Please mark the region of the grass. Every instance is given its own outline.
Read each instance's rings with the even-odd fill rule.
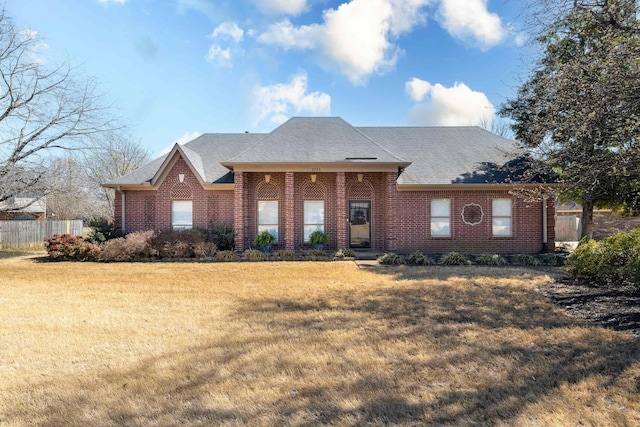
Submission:
[[[553,277],[543,271],[520,268],[442,267],[382,267],[364,271],[349,263],[223,263],[203,264],[153,263],[129,264],[47,263],[28,255],[0,260],[0,425],[345,425],[443,425],[639,425],[640,419],[640,341],[633,336],[583,324],[566,316],[534,291]]]

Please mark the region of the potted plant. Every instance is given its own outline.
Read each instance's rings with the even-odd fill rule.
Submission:
[[[256,236],[253,242],[254,246],[258,247],[261,251],[266,253],[271,251],[271,247],[276,241],[276,237],[271,234],[268,230],[264,230],[257,235]]]
[[[328,234],[327,234],[320,230],[316,230],[311,233],[309,237],[309,242],[313,245],[313,249],[322,250],[324,249],[324,246],[327,242],[329,238]]]

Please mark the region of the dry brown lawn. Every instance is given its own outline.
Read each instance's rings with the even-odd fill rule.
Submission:
[[[286,425],[299,426],[328,425],[640,425],[640,342],[638,337],[581,323],[564,315],[534,290],[553,278],[543,271],[507,268],[380,267],[365,271],[350,263],[143,263],[139,264],[47,263],[29,255],[0,259],[0,425]]]

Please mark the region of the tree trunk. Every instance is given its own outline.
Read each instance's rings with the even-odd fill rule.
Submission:
[[[582,218],[581,235],[581,239],[587,238],[587,240],[591,240],[593,236],[593,215],[594,205],[592,200],[588,199],[582,201]]]

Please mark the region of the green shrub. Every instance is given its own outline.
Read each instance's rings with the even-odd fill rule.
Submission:
[[[94,219],[89,222],[89,226],[92,230],[88,234],[86,241],[99,245],[103,244],[106,241],[116,238],[123,237],[123,235],[120,231],[115,229],[115,225],[113,221],[108,219]]]
[[[532,255],[526,254],[517,254],[519,255],[515,255],[512,259],[512,264],[523,266],[538,266],[541,264],[539,259]]]
[[[435,262],[428,256],[419,251],[416,251],[406,256],[406,263],[410,265],[431,265]]]
[[[503,257],[497,254],[484,254],[477,258],[476,263],[480,265],[493,266],[502,266],[507,264],[507,260]]]
[[[387,253],[389,254],[384,254],[379,260],[380,264],[389,265],[399,265],[406,264],[406,259],[401,255],[396,254],[392,253]]]
[[[208,227],[209,237],[209,241],[215,244],[218,250],[222,251],[231,250],[231,251],[235,249],[235,236],[236,234],[234,230],[233,225],[226,223],[222,223],[218,224],[210,223]]]
[[[69,234],[54,234],[53,238],[45,238],[44,245],[47,251],[49,258],[59,260],[73,260],[84,261],[96,259],[100,253],[100,247],[90,242],[85,241],[82,237]]]
[[[244,251],[243,256],[243,260],[248,261],[266,261],[269,259],[269,255],[259,250],[253,249],[248,249]]]
[[[107,261],[130,261],[150,258],[155,256],[159,253],[151,246],[151,241],[154,235],[153,231],[141,231],[128,234],[124,237],[109,240],[104,243],[100,255],[100,259]]]
[[[575,277],[588,280],[596,285],[615,284],[623,285],[630,284],[640,288],[640,229],[627,233],[619,233],[600,241],[584,241],[566,258],[565,270]]]
[[[276,243],[276,237],[271,234],[268,230],[264,230],[257,234],[254,239],[253,243],[255,247],[263,249],[270,248],[270,246]]]
[[[214,258],[216,261],[225,262],[233,262],[240,261],[240,259],[238,255],[233,251],[227,250],[223,250],[225,251],[220,251],[216,252]]]
[[[314,245],[323,245],[327,243],[329,238],[328,234],[327,234],[320,230],[316,230],[311,233],[309,237],[309,242]]]
[[[441,258],[439,263],[443,265],[470,265],[471,261],[463,255],[457,252],[450,252]]]

